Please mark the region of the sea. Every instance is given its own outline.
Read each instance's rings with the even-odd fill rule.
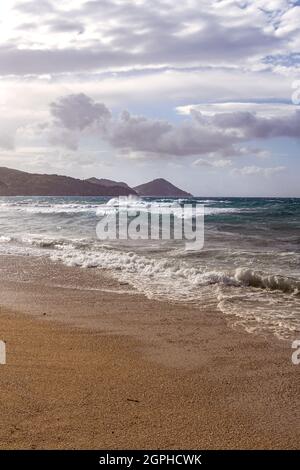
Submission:
[[[185,244],[179,240],[101,240],[97,237],[96,228],[102,214],[117,207],[120,212],[124,209],[117,205],[117,200],[103,197],[0,197],[0,255],[30,256],[38,261],[41,257],[79,269],[96,269],[103,270],[114,278],[142,293],[149,298],[174,302],[190,303],[203,308],[210,307],[212,312],[215,308],[230,320],[231,325],[253,334],[271,334],[283,340],[300,336],[300,198],[197,198],[189,199],[151,198],[132,198],[130,202],[135,211],[153,211],[176,214],[175,207],[191,204],[204,206],[204,248],[194,251],[186,250]],[[182,217],[182,211],[178,211],[178,217]]]

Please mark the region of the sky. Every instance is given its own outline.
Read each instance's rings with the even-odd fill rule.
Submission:
[[[259,196],[300,197],[300,27],[300,1],[274,0],[183,0],[176,2],[168,0],[0,0],[0,165],[30,172],[63,174],[81,178],[93,176],[125,181],[133,186],[161,176],[184,189],[198,196]]]

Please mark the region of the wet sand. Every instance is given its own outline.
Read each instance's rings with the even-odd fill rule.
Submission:
[[[300,440],[299,409],[299,367],[291,363],[291,343],[279,341],[272,337],[263,338],[229,328],[226,319],[210,308],[150,300],[98,271],[68,268],[42,260],[33,266],[30,259],[1,257],[0,338],[7,343],[7,364],[0,366],[0,404],[1,410],[0,449],[43,449],[116,448],[123,449],[146,448],[222,448],[299,448]]]

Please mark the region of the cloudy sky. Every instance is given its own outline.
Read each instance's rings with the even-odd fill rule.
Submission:
[[[274,0],[182,0],[178,3],[171,0],[0,0],[0,165],[32,172],[59,173],[83,178],[93,176],[124,180],[133,185],[158,177],[164,177],[197,195],[210,196],[300,196],[299,174],[300,170],[300,1]]]

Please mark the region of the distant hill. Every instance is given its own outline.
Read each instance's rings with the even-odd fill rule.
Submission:
[[[127,183],[123,182],[118,182],[111,180],[103,178],[97,178],[93,177],[86,180],[85,181],[95,184],[99,184],[105,187],[109,188],[114,187],[116,186],[125,188],[131,191],[132,194],[136,194],[136,193],[133,189],[129,187]]]
[[[159,178],[144,184],[134,187],[135,191],[141,196],[165,197],[191,197],[191,194],[182,190],[178,188],[174,185],[163,178]]]
[[[40,174],[33,174],[0,166],[0,196],[85,196],[126,196],[133,193],[131,189],[121,185],[114,185],[110,186],[91,183],[91,182],[65,176]]]
[[[191,197],[191,194],[178,188],[166,180],[161,178],[152,181],[138,186],[132,189],[126,183],[105,179],[92,178],[85,180],[78,179],[66,176],[42,174],[34,174],[4,167],[0,167],[0,196],[109,196],[115,197],[132,195],[166,197]]]

